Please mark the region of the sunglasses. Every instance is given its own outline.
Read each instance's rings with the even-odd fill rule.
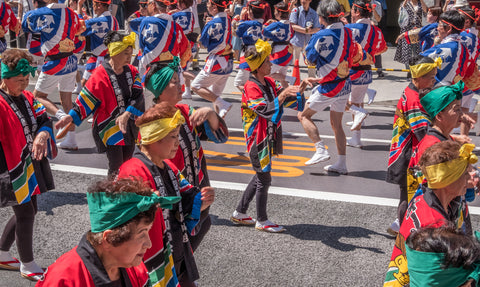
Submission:
[[[139,6],[142,8],[146,8],[148,5],[148,3],[139,3]]]

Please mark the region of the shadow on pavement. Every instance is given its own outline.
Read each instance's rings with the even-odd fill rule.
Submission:
[[[53,209],[65,205],[87,205],[86,194],[84,193],[79,193],[65,192],[53,190],[54,191],[49,191],[45,193],[38,196],[38,211],[45,211],[47,215],[54,215]]]
[[[371,144],[367,144],[362,147],[362,150],[367,151],[387,151],[387,153],[390,149],[389,145],[387,144],[377,144],[369,145]]]
[[[92,147],[88,148],[79,148],[79,149],[74,151],[72,150],[62,149],[63,151],[64,152],[68,154],[94,154],[98,153],[96,147]]]
[[[379,248],[371,246],[362,246],[341,242],[343,238],[359,239],[362,238],[371,238],[372,235],[377,235],[389,238],[388,236],[365,228],[353,226],[329,226],[313,224],[298,224],[289,226],[285,225],[286,230],[285,234],[288,234],[300,240],[307,240],[320,241],[330,247],[338,250],[347,252],[356,250],[357,249],[363,249],[371,251],[375,253],[383,254],[386,253]],[[372,240],[373,245],[375,241]]]
[[[362,126],[362,130],[368,129],[381,130],[392,130],[392,125],[390,124],[385,124],[369,125],[369,124],[365,126]]]
[[[384,181],[386,177],[386,171],[384,170],[374,171],[370,170],[366,170],[364,171],[353,171],[348,173],[349,176],[361,177],[362,178],[374,179]]]
[[[374,116],[383,117],[387,117],[392,118],[392,124],[393,122],[393,118],[395,114],[395,112],[386,112],[380,111],[374,110],[376,111],[369,111],[369,115]],[[368,110],[368,106],[367,106],[364,108]],[[392,125],[390,125],[391,127],[392,129]]]

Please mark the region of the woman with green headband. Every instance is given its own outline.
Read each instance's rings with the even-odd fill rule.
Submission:
[[[109,181],[99,182],[89,188],[87,195],[87,199],[90,217],[91,229],[81,239],[78,245],[55,261],[48,269],[43,280],[39,281],[38,286],[80,286],[84,287],[105,286],[126,286],[137,287],[150,286],[148,272],[143,260],[143,256],[152,245],[153,238],[150,238],[149,233],[154,223],[155,215],[162,208],[171,208],[173,204],[179,201],[181,197],[161,197],[155,194],[147,184],[137,179],[121,179],[115,182]]]
[[[417,230],[410,235],[406,243],[406,253],[408,260],[408,267],[411,287],[432,286],[445,287],[458,286],[467,287],[480,286],[480,244],[478,237],[480,233],[475,233],[476,237],[468,236],[464,234],[453,226],[449,225],[444,227],[436,228],[428,228]]]
[[[135,33],[125,35],[115,31],[110,31],[105,37],[104,42],[109,50],[109,58],[94,70],[93,74],[80,93],[68,115],[63,118],[54,126],[58,129],[68,130],[69,126],[73,123],[78,126],[89,116],[93,113],[92,133],[98,152],[106,152],[108,163],[108,176],[114,177],[122,163],[131,158],[135,147],[135,142],[138,131],[134,123],[135,117],[141,115],[145,109],[145,105],[141,83],[140,75],[135,67],[130,63],[135,43]]]
[[[242,118],[247,149],[255,174],[248,185],[230,219],[236,224],[243,225],[254,225],[257,230],[275,233],[282,232],[286,229],[268,220],[267,211],[267,204],[268,190],[271,184],[272,157],[283,153],[281,118],[285,106],[302,112],[305,102],[302,94],[305,86],[290,86],[284,89],[279,89],[276,85],[274,79],[268,76],[271,72],[270,56],[272,49],[268,42],[259,39],[253,48],[246,51],[245,58],[251,70],[250,79],[246,82],[242,99]],[[256,197],[257,221],[246,214],[250,203]]]
[[[33,59],[29,53],[18,49],[11,49],[2,53],[0,95],[0,207],[12,206],[14,215],[7,221],[0,239],[0,268],[12,270],[20,270],[22,276],[33,281],[39,280],[43,275],[43,270],[35,263],[33,255],[33,227],[35,215],[37,211],[37,202],[36,195],[45,192],[54,188],[53,178],[47,158],[52,159],[56,156],[57,152],[52,129],[52,124],[43,105],[36,100],[31,92],[24,90],[28,87],[30,75],[34,76],[36,69],[30,65]],[[9,251],[15,240],[20,261],[10,255]]]
[[[182,196],[182,201],[174,205],[172,210],[162,213],[158,212],[150,234],[153,246],[145,253],[144,260],[150,273],[150,277],[154,286],[158,283],[167,286],[170,281],[176,279],[177,275],[181,286],[193,286],[199,275],[193,254],[199,242],[204,236],[201,225],[205,224],[202,220],[202,215],[214,201],[214,190],[209,185],[200,189],[191,185],[173,164],[167,160],[175,157],[179,147],[179,134],[185,120],[180,111],[169,103],[163,102],[152,107],[136,120],[136,124],[139,128],[141,139],[139,149],[135,150],[133,158],[123,164],[120,168],[118,177],[122,178],[134,176],[144,179],[159,196]],[[169,258],[170,250],[172,244],[174,265],[164,261]]]
[[[464,234],[472,235],[472,232],[466,229],[463,223],[465,216],[461,206],[468,208],[461,198],[465,193],[471,177],[469,173],[472,164],[477,161],[477,157],[472,152],[474,148],[474,144],[466,144],[462,146],[455,141],[447,140],[435,144],[425,150],[419,162],[422,172],[426,178],[428,186],[423,186],[423,193],[413,198],[410,203],[400,228],[394,247],[385,280],[385,286],[405,286],[409,283],[408,267],[407,263],[409,259],[405,252],[405,242],[414,230],[427,227],[435,228],[452,224]],[[400,284],[394,285],[393,282]]]

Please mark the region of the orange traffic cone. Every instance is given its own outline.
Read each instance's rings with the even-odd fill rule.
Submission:
[[[294,67],[292,73],[292,77],[295,77],[295,85],[300,85],[301,79],[300,81],[300,76],[299,61],[297,58],[294,63]]]

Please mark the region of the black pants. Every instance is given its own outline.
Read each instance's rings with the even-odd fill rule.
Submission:
[[[106,147],[106,153],[108,161],[108,176],[113,177],[117,174],[120,166],[126,161],[132,158],[133,153],[136,145],[130,145],[120,146],[121,145],[110,146],[110,145]]]
[[[193,251],[195,252],[198,247],[203,240],[203,239],[210,229],[212,224],[211,219],[209,213],[209,208],[208,208],[201,212],[200,219],[199,223],[196,225],[200,227],[199,228],[195,228],[195,235],[193,235],[193,236],[189,234],[189,240]]]
[[[30,201],[20,205],[12,206],[14,214],[7,223],[0,239],[0,250],[5,251],[9,251],[15,240],[16,242],[17,248],[20,259],[20,261],[25,263],[33,261],[33,232],[34,220],[37,209],[37,203],[36,196],[32,196]]]
[[[268,190],[271,184],[271,176],[270,172],[262,173],[258,171],[251,180],[248,185],[236,209],[239,213],[246,213],[248,209],[249,205],[252,200],[255,195],[256,199],[257,221],[264,221],[268,219],[267,212],[267,206]]]
[[[399,220],[400,226],[403,221],[404,217],[408,207],[408,187],[406,182],[405,184],[401,184],[399,185],[400,191],[400,199],[399,204],[397,210],[397,217]]]

